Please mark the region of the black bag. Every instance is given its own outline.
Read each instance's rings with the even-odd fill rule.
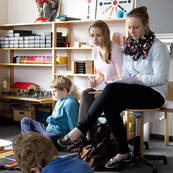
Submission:
[[[114,142],[114,140],[112,136],[109,128],[108,125],[104,124],[98,124],[97,127],[96,137],[92,144],[88,146],[83,147],[79,153],[79,158],[87,162],[94,172],[95,171],[102,171],[106,170],[105,165],[109,160],[110,158],[114,157],[117,153],[116,146]]]

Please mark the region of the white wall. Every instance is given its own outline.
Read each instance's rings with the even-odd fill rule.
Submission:
[[[0,9],[0,23],[27,23],[34,22],[38,15],[37,8],[34,0],[1,0]],[[41,73],[40,72],[39,74],[37,69],[33,69],[33,71],[29,70],[25,68],[18,68],[15,72],[16,77],[17,75],[17,80],[25,80],[26,78],[31,82],[39,83],[40,86],[41,84],[42,89],[49,89],[50,75],[50,70],[46,69],[40,69]],[[71,17],[75,17],[79,18],[84,19],[86,18],[87,8],[86,4],[88,0],[62,0],[62,3],[61,14],[65,14]],[[157,134],[163,134],[163,121],[157,121],[152,124],[151,132]],[[169,80],[173,80],[172,65],[173,67],[173,57],[171,57],[170,65]],[[87,32],[87,30],[85,26],[81,26],[81,30],[86,30],[86,34],[85,37],[88,37]],[[172,135],[173,137],[173,130],[171,126],[170,128],[170,135]],[[83,85],[88,84],[85,82],[79,84]],[[169,118],[171,119],[170,123],[173,122],[173,118]],[[83,31],[81,37],[82,40],[83,35]],[[78,37],[80,37],[80,35],[78,32]]]
[[[8,0],[8,23],[27,23],[34,22],[37,17],[38,17],[38,13],[36,5],[34,0]],[[61,10],[61,14],[65,14],[71,17],[75,17],[84,19],[86,15],[87,11],[87,5],[86,7],[87,1],[88,0],[62,0]],[[4,1],[6,0],[2,0]]]
[[[8,19],[8,1],[6,0],[1,0],[0,3],[0,24],[7,23]],[[7,79],[8,77],[8,69],[6,68],[0,68],[0,91],[2,91],[2,81]],[[1,50],[0,52],[0,56],[2,57],[6,55],[6,52]],[[4,59],[0,58],[0,62],[3,62],[3,60]],[[0,31],[0,35],[3,35],[2,31]]]
[[[37,17],[38,13],[36,5],[34,0],[8,0],[8,23],[30,23],[34,22],[34,21]]]
[[[6,0],[1,0],[0,3],[0,23],[2,24],[7,22],[8,20],[8,12],[7,14],[8,10],[8,1]]]

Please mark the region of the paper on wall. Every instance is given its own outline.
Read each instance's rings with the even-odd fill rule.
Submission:
[[[96,17],[96,8],[97,0],[86,0],[88,1],[87,6],[87,14],[86,18],[89,19],[95,19]]]
[[[97,8],[96,19],[104,19],[113,18],[117,18],[117,10],[121,10],[126,14],[133,9],[134,5],[134,0],[97,0]]]

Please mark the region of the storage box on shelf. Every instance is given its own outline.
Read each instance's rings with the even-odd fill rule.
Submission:
[[[14,117],[14,121],[19,121],[24,117],[28,117],[34,119],[35,119],[35,117],[30,110],[23,110],[21,107],[19,111],[17,108],[14,108],[14,115],[13,113]]]
[[[13,117],[14,121],[19,121],[24,117],[28,117],[32,119],[36,120],[35,105],[31,105],[27,107],[21,106],[23,105],[19,105],[14,107],[13,108],[14,113],[13,111]]]
[[[72,66],[72,73],[75,74],[94,74],[94,61],[92,60],[85,60],[87,61],[83,60],[79,60],[77,61],[73,61]]]

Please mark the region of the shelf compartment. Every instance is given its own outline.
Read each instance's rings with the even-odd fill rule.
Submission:
[[[2,99],[6,99],[11,100],[9,99],[15,100],[19,100],[28,101],[42,103],[52,103],[52,97],[44,98],[33,98],[23,97],[11,96],[5,95],[1,95],[0,98]]]
[[[32,26],[36,26],[47,25],[51,25],[55,22],[45,22],[43,23],[24,23],[20,24],[22,23],[14,24],[0,24],[0,29],[3,30],[9,30],[14,28],[15,27],[19,27]]]
[[[0,50],[52,50],[52,48],[0,48]]]
[[[76,62],[76,60],[72,62],[72,73],[75,74],[94,74],[94,61],[92,60],[77,60]]]
[[[91,76],[92,77],[96,77],[96,75],[94,74],[67,74],[57,73],[55,74],[56,76],[60,75],[72,77],[86,77]]]
[[[96,20],[91,20],[87,19],[85,20],[80,20],[66,21],[58,21],[54,22],[58,25],[59,24],[68,24],[66,23],[72,24],[87,23],[91,23],[95,21]],[[105,22],[125,22],[126,20],[126,18],[118,18],[114,19],[104,19]]]
[[[5,66],[3,67],[8,66],[22,66],[35,67],[33,66],[40,67],[52,67],[52,64],[22,64],[8,63],[0,63],[0,66]],[[67,66],[67,64],[58,64],[55,66],[62,67]]]
[[[77,47],[57,47],[54,49],[61,50],[92,50],[92,48],[90,47],[85,48]]]
[[[5,29],[6,30],[13,29],[15,27],[19,27],[34,26],[49,25],[55,25],[55,27],[70,27],[70,24],[74,24],[77,23],[75,24],[84,23],[91,23],[95,21],[96,20],[91,20],[85,19],[87,20],[81,20],[65,21],[58,21],[52,22],[36,23],[27,23],[11,24],[0,24],[0,28],[1,30]],[[105,22],[126,22],[126,18],[117,18],[115,19],[104,19]]]

